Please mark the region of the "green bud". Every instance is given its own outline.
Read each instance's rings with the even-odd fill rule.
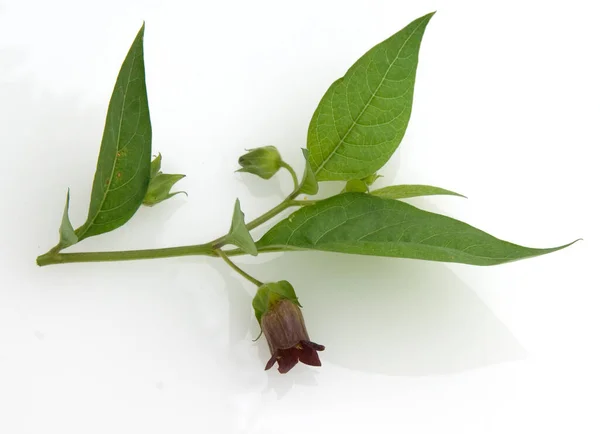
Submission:
[[[186,176],[185,175],[175,174],[165,174],[158,171],[158,174],[151,179],[145,196],[143,202],[144,205],[149,206],[153,206],[172,197],[177,194],[182,193],[187,195],[188,194],[182,191],[171,193],[170,191],[174,184]]]
[[[347,182],[343,192],[357,192],[364,193],[368,191],[368,187],[364,180],[355,179]]]
[[[245,172],[253,174],[265,179],[270,179],[282,166],[282,159],[276,147],[272,146],[267,146],[259,148],[251,149],[247,153],[240,157],[238,161],[242,168],[236,172]]]

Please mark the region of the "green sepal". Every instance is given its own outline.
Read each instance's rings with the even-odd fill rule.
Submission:
[[[256,318],[260,326],[262,316],[274,305],[281,300],[286,299],[291,301],[300,307],[302,307],[292,285],[288,281],[282,280],[282,281],[266,283],[259,287],[254,298],[253,297],[252,305],[254,309]]]
[[[152,178],[156,177],[160,172],[162,160],[162,157],[160,153],[159,153],[157,157],[154,158],[151,163],[150,176]]]
[[[370,187],[376,180],[383,177],[382,175],[379,175],[375,173],[362,178],[362,181],[364,181],[366,185]]]
[[[256,256],[258,253],[255,243],[245,223],[244,214],[241,209],[239,199],[236,199],[230,230],[225,239],[226,244],[232,244],[238,247],[250,255]]]

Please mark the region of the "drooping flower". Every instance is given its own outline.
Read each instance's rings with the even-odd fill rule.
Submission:
[[[265,284],[259,288],[253,302],[256,315],[269,346],[271,357],[265,366],[265,370],[271,369],[277,361],[279,373],[286,373],[294,367],[299,361],[305,364],[313,366],[322,366],[317,352],[325,350],[324,346],[310,341],[298,300],[292,286],[286,281]]]
[[[281,300],[262,316],[261,326],[267,340],[272,356],[266,365],[265,370],[270,369],[277,361],[279,373],[286,373],[299,362],[313,366],[322,366],[317,351],[323,351],[325,347],[310,341],[300,309],[296,304],[289,300]]]

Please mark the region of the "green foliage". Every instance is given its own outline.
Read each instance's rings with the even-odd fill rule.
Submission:
[[[59,230],[59,242],[58,246],[61,250],[77,243],[78,242],[78,238],[75,232],[71,223],[68,215],[69,209],[70,196],[70,192],[68,191],[62,219],[61,224]]]
[[[345,193],[319,202],[315,205],[298,210],[266,233],[256,244],[259,251],[280,250],[317,250],[343,253],[454,262],[476,265],[493,265],[538,256],[559,250],[571,244],[551,248],[539,249],[520,246],[497,238],[458,220],[421,210],[406,203],[359,193]]]
[[[317,194],[319,189],[318,182],[313,171],[309,161],[309,153],[307,149],[302,149],[302,152],[305,159],[305,168],[303,177],[299,192],[304,194],[313,195]]]
[[[192,255],[219,257],[258,288],[252,303],[256,318],[264,329],[272,354],[266,369],[278,361],[280,372],[286,372],[299,361],[314,366],[321,364],[316,352],[325,348],[309,340],[297,296],[291,284],[285,280],[263,283],[239,268],[230,258],[237,255],[289,251],[319,251],[483,265],[494,265],[542,255],[562,249],[573,243],[551,248],[531,248],[504,241],[458,220],[422,210],[396,199],[430,195],[463,195],[428,185],[396,185],[370,191],[371,185],[380,177],[376,172],[387,162],[402,140],[410,118],[420,46],[426,28],[433,14],[426,14],[368,51],[339,79],[334,82],[322,98],[309,124],[307,149],[301,149],[306,162],[301,183],[293,168],[283,161],[277,147],[267,146],[250,150],[239,159],[240,171],[254,174],[264,179],[270,179],[283,167],[290,172],[295,188],[282,202],[247,224],[238,199],[235,204],[229,233],[204,244],[185,246],[116,252],[61,253],[60,251],[88,237],[111,231],[127,222],[142,203],[152,206],[182,192],[171,193],[172,186],[186,175],[161,173],[162,154],[151,161],[151,126],[146,88],[143,46],[144,25],[139,31],[121,67],[109,104],[92,190],[87,221],[75,231],[69,219],[69,192],[67,196],[59,232],[59,244],[36,259],[39,266],[62,263],[127,260]],[[320,200],[296,200],[300,194],[317,195],[320,181],[345,181],[344,193]],[[250,234],[251,230],[269,221],[292,206],[301,208],[276,223],[256,244]],[[204,200],[206,212],[211,212],[210,202]],[[322,291],[329,285],[320,283]]]
[[[114,230],[128,221],[141,205],[147,190],[150,178],[151,158],[151,141],[152,135],[146,88],[143,46],[144,26],[142,26],[129,51],[121,67],[109,104],[92,190],[87,221],[75,231],[79,240]]]
[[[254,256],[258,254],[254,241],[245,223],[244,214],[241,209],[239,199],[236,199],[230,230],[228,234],[225,238],[224,244],[232,244],[237,246],[245,252]]]
[[[144,25],[140,30],[121,67],[109,105],[86,222],[74,232],[68,216],[69,194],[64,209],[58,246],[38,258],[39,265],[66,262],[131,259],[197,254],[221,257],[249,280],[261,287],[256,303],[282,296],[291,286],[285,281],[264,285],[238,268],[229,260],[229,255],[291,250],[314,250],[483,265],[493,265],[541,255],[559,250],[569,245],[543,249],[525,247],[501,240],[456,219],[424,211],[395,199],[441,194],[463,196],[451,191],[427,185],[396,185],[370,191],[371,185],[380,177],[376,172],[387,162],[403,138],[410,117],[421,41],[433,12],[416,20],[370,50],[354,63],[343,77],[334,82],[320,101],[308,128],[308,149],[302,149],[306,162],[302,182],[298,182],[296,174],[274,146],[251,149],[239,159],[241,170],[269,180],[282,166],[291,172],[295,188],[282,202],[247,225],[237,199],[229,233],[206,244],[154,250],[60,254],[59,251],[87,237],[111,231],[128,221],[142,203],[152,206],[182,192],[171,193],[171,187],[185,175],[161,173],[162,154],[151,161],[151,128],[145,80],[143,45]],[[314,195],[319,192],[319,181],[346,181],[343,194],[320,200],[301,201],[295,199],[301,194]],[[270,220],[291,206],[303,207],[274,225],[256,244],[248,231]],[[235,245],[237,249],[221,250],[225,245]]]
[[[384,165],[393,154],[403,137],[410,118],[417,65],[420,46],[425,29],[434,13],[430,13],[414,21],[400,31],[371,49],[352,66],[344,76],[333,83],[320,102],[311,120],[308,133],[308,147],[311,165],[318,181],[325,181],[361,179],[374,173]]]
[[[448,190],[437,187],[425,185],[418,185],[400,185],[384,187],[383,188],[371,191],[370,194],[380,197],[390,199],[400,199],[423,196],[436,195],[451,195],[466,198],[465,196]]]

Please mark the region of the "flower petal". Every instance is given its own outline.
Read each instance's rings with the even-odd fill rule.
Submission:
[[[300,353],[299,360],[303,363],[307,365],[314,366],[321,366],[321,362],[319,358],[318,354],[314,349],[307,347],[303,347]]]
[[[274,354],[269,360],[266,365],[265,368],[265,370],[270,370],[268,369],[272,368],[275,363],[277,359],[276,354]]]
[[[281,352],[282,357],[278,358],[278,371],[282,374],[289,372],[298,362],[298,353],[293,349],[289,349],[291,350]]]
[[[303,347],[307,347],[312,349],[316,351],[323,351],[325,350],[325,346],[309,341],[308,341],[303,340],[299,342],[301,343]]]

